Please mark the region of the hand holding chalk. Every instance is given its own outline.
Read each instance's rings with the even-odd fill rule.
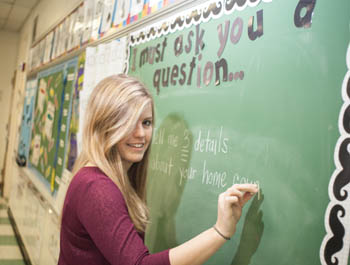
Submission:
[[[219,195],[218,202],[218,214],[217,221],[215,225],[215,230],[222,236],[226,239],[228,239],[234,234],[236,229],[236,225],[241,217],[242,211],[243,206],[258,192],[258,187],[254,184],[235,184]]]

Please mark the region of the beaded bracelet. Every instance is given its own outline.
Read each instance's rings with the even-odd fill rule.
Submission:
[[[224,236],[215,226],[215,224],[213,227],[216,232],[226,240],[230,240],[232,238]]]

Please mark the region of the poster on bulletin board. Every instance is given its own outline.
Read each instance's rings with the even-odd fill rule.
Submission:
[[[26,84],[24,104],[23,105],[22,118],[20,130],[19,142],[17,154],[17,160],[22,166],[26,164],[28,159],[30,144],[32,126],[35,97],[37,90],[37,79],[35,78],[27,81]]]
[[[77,57],[71,60],[41,72],[38,75],[38,89],[34,111],[34,117],[31,142],[29,157],[29,165],[36,171],[38,176],[47,186],[51,193],[57,191],[65,163],[67,142],[70,123],[71,107],[72,98],[77,67]]]
[[[256,183],[260,188],[259,194],[246,206],[233,239],[225,244],[205,265],[265,265],[348,264],[350,245],[349,173],[346,169],[350,161],[349,150],[350,135],[348,110],[350,92],[349,1],[321,1],[317,0],[283,1],[259,0],[208,1],[131,34],[129,68],[128,73],[141,79],[154,95],[156,119],[149,171],[148,189],[151,223],[146,234],[146,243],[153,253],[181,244],[216,223],[217,196],[232,185],[238,183]]]

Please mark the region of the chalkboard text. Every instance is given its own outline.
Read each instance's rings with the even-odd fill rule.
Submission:
[[[180,181],[179,185],[181,186],[183,182],[185,182],[187,180],[192,180],[196,177],[197,169],[190,167],[188,168],[179,168],[180,174]]]
[[[174,166],[172,157],[166,157],[166,159],[165,160],[161,160],[159,157],[159,156],[158,152],[155,156],[155,157],[152,161],[151,159],[150,165],[151,169],[161,172],[169,176],[171,175],[172,170]]]
[[[195,142],[195,146],[194,147],[195,151],[203,153],[203,152],[212,153],[215,155],[218,153],[228,153],[228,143],[229,139],[225,137],[223,137],[223,129],[222,125],[220,128],[220,132],[218,137],[212,136],[210,130],[207,131],[206,136],[202,136],[202,130],[199,131],[197,138]]]
[[[205,184],[213,186],[217,186],[219,188],[224,188],[227,184],[226,180],[227,176],[227,173],[224,171],[221,172],[217,171],[211,171],[207,168],[206,161],[206,159],[203,164],[202,179],[202,183]]]

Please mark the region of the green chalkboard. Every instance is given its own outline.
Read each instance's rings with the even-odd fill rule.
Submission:
[[[224,191],[233,183],[257,183],[262,191],[245,208],[234,238],[223,246],[206,264],[217,265],[328,264],[329,256],[340,250],[328,252],[320,251],[322,242],[326,234],[325,223],[326,208],[329,202],[328,187],[335,166],[333,157],[337,140],[339,136],[338,119],[342,103],[341,89],[344,77],[347,73],[346,54],[349,43],[350,1],[242,1],[216,1],[179,14],[170,20],[157,23],[141,31],[131,35],[129,69],[128,73],[141,79],[150,89],[154,96],[156,111],[156,121],[150,163],[148,187],[148,199],[151,215],[151,222],[146,235],[146,242],[151,251],[155,252],[181,244],[214,224],[216,220],[218,194]],[[345,263],[348,253],[349,241],[343,240]]]

